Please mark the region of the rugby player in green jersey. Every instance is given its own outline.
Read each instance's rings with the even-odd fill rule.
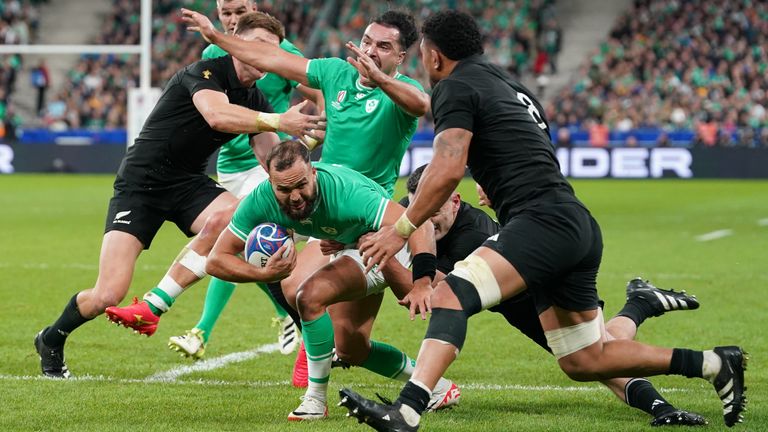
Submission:
[[[380,184],[391,197],[403,155],[417,127],[418,118],[429,109],[429,99],[418,82],[399,73],[398,66],[404,61],[406,50],[417,38],[416,28],[412,17],[402,12],[389,11],[374,19],[364,32],[359,48],[350,42],[346,45],[354,55],[346,60],[333,58],[308,60],[262,44],[244,44],[216,30],[206,17],[196,12],[183,9],[182,14],[190,29],[200,31],[204,37],[243,61],[267,72],[273,72],[322,91],[325,98],[328,125],[320,161],[353,169]],[[318,269],[329,262],[329,258],[321,253],[319,242],[310,241],[299,255],[299,264],[276,289],[281,289],[289,304],[296,305],[296,290],[299,284]],[[330,311],[334,324],[339,326],[352,325],[348,320],[356,311],[346,309],[345,305],[337,305]],[[294,374],[294,385],[301,385],[298,374]],[[378,309],[379,303],[372,301],[368,308]],[[342,336],[337,335],[336,341],[339,345]],[[377,356],[375,351],[369,355]]]
[[[361,235],[394,223],[405,209],[389,198],[389,194],[379,185],[353,170],[321,163],[311,165],[307,148],[298,141],[286,141],[273,148],[266,161],[269,178],[241,201],[227,230],[223,231],[210,254],[206,269],[211,275],[236,282],[262,281],[269,282],[284,279],[295,269],[296,256],[295,249],[284,246],[271,257],[263,268],[250,265],[240,257],[249,232],[260,223],[273,222],[299,233],[323,240],[323,251],[329,254],[330,262],[301,283],[297,295],[297,306],[300,314],[309,367],[309,384],[301,405],[288,415],[288,420],[315,420],[327,417],[326,397],[334,347],[340,359],[387,377],[407,381],[414,367],[412,360],[401,351],[387,344],[370,340],[371,329],[387,284],[378,268],[366,273],[355,245]],[[427,224],[412,236],[407,246],[398,254],[397,261],[408,267],[409,251],[414,257],[414,289],[405,295],[406,303],[410,297],[427,298],[418,291],[431,290],[430,282],[435,273],[433,226]],[[347,325],[341,326],[337,320],[331,320],[330,311],[339,306],[344,306]],[[424,313],[430,309],[429,304],[413,302],[410,306],[412,315],[417,309]],[[434,396],[436,409],[445,397],[445,392],[436,390]],[[449,389],[456,387],[448,380],[441,378],[438,387]],[[431,256],[432,260],[418,259],[425,254]]]
[[[241,135],[220,147],[217,162],[217,175],[219,183],[239,198],[243,197],[260,183],[267,179],[267,175],[257,159],[246,135]],[[236,285],[216,278],[211,278],[207,291],[203,311],[198,323],[183,335],[170,337],[169,347],[185,356],[198,359],[203,357],[208,340],[219,317],[233,293]],[[320,92],[281,77],[273,73],[267,73],[255,83],[278,114],[284,112],[289,108],[293,89],[297,89],[304,97],[318,105],[318,110],[322,112],[323,98]],[[281,305],[274,299],[266,285],[258,284],[272,302],[277,316],[274,321],[279,327],[278,342],[282,354],[289,354],[295,350],[299,340],[297,328],[292,319]],[[217,15],[224,30],[229,34],[233,33],[239,18],[243,15],[257,10],[257,5],[251,0],[217,0]],[[215,45],[210,45],[203,50],[202,58],[206,59],[224,56],[228,53]],[[280,48],[293,54],[301,56],[301,52],[287,39],[280,41]],[[285,133],[277,132],[282,140],[289,138]]]

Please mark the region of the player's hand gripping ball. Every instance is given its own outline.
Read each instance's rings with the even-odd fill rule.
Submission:
[[[263,223],[256,226],[250,233],[246,241],[244,252],[245,259],[251,264],[261,268],[265,267],[268,260],[283,244],[288,244],[289,249],[293,243],[292,237],[286,229],[274,223]],[[284,256],[288,253],[288,249],[285,250]]]

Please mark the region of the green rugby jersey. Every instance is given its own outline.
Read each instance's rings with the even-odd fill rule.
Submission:
[[[217,171],[221,173],[234,173],[246,171],[259,165],[252,151],[247,134],[242,134],[222,146],[217,161]],[[268,73],[255,83],[270,103],[277,114],[287,111],[290,106],[290,100],[292,91],[299,83],[285,79],[276,74]],[[202,58],[206,59],[219,57],[229,54],[216,45],[210,45],[203,51]],[[284,39],[280,45],[281,49],[296,55],[302,56],[301,52],[288,40]],[[281,139],[290,138],[286,133],[277,132]]]
[[[380,228],[388,201],[388,195],[381,186],[356,171],[343,167],[337,167],[322,163],[316,163],[317,175],[317,189],[318,193],[314,209],[308,218],[299,221],[292,219],[281,210],[269,181],[263,182],[241,201],[229,225],[228,229],[245,242],[251,230],[260,223],[271,222],[296,231],[297,233],[322,239],[332,239],[347,244],[355,243],[365,232],[376,231]]]
[[[409,145],[418,125],[418,118],[404,111],[380,88],[371,88],[361,85],[357,69],[347,62],[338,58],[310,59],[307,69],[308,85],[321,90],[325,99],[328,126],[322,152],[321,161],[354,169],[381,185],[392,196],[403,156]],[[423,92],[423,87],[416,81],[397,72],[396,79],[411,84]]]

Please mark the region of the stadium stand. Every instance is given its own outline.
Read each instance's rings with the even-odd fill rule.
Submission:
[[[39,11],[37,6],[41,1],[16,0],[0,1],[0,43],[5,45],[20,44],[27,44],[35,40],[39,24]],[[17,128],[21,125],[21,119],[16,110],[13,100],[21,71],[24,65],[22,56],[15,54],[0,55],[0,139],[11,142],[15,141]]]
[[[639,142],[651,145],[668,145],[670,135],[678,135],[679,142],[696,146],[723,146],[762,147],[766,145],[768,69],[767,35],[768,31],[768,2],[746,0],[718,1],[637,0],[632,7],[617,19],[606,40],[592,52],[571,84],[562,90],[548,107],[548,117],[556,126],[569,128],[570,132],[587,136],[594,145],[602,145],[601,137],[607,127],[611,132],[610,145],[635,144]]]

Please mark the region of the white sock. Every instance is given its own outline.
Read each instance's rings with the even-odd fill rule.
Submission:
[[[405,404],[401,404],[401,406],[399,410],[407,424],[413,427],[417,426],[420,421],[420,416],[414,409],[409,406]]]
[[[703,351],[703,355],[702,376],[711,382],[713,382],[717,375],[720,371],[722,367],[722,360],[715,352],[711,350]]]
[[[333,355],[333,351],[324,355],[317,360],[314,360],[307,354],[308,379],[308,387],[305,395],[326,402],[327,400],[327,391]]]
[[[402,370],[393,378],[399,381],[406,382],[410,379],[413,374],[415,367],[416,361],[407,356],[408,355],[403,354],[403,358],[404,364]]]

